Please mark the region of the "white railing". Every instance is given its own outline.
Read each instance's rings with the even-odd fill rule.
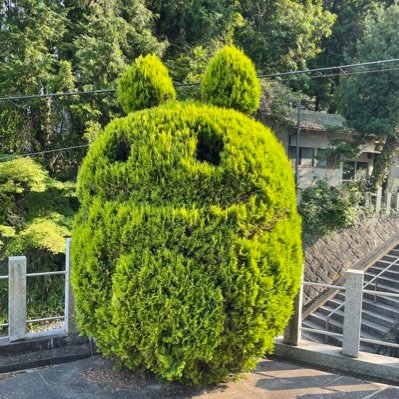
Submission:
[[[301,283],[301,292],[304,285],[309,286],[320,286],[331,289],[345,291],[345,302],[338,307],[344,306],[344,315],[343,330],[342,334],[325,330],[305,327],[302,327],[302,316],[301,312],[302,306],[301,299],[302,295],[300,293],[296,302],[294,315],[285,331],[284,342],[290,345],[298,345],[300,338],[300,332],[304,331],[325,336],[339,337],[342,341],[342,354],[351,357],[359,357],[360,342],[362,342],[395,348],[399,348],[399,344],[395,343],[365,338],[361,337],[361,330],[362,308],[363,294],[370,294],[374,296],[378,296],[394,298],[399,298],[399,293],[395,293],[364,289],[370,282],[364,286],[363,282],[364,278],[364,271],[354,270],[348,270],[346,273],[346,282],[345,286],[340,286],[308,282]]]
[[[70,304],[70,249],[71,239],[67,237],[66,243],[65,270],[61,271],[31,273],[27,273],[27,261],[25,256],[9,257],[8,266],[8,275],[0,276],[0,280],[8,280],[8,322],[0,325],[0,327],[8,327],[8,340],[11,342],[23,339],[27,337],[32,338],[38,337],[44,334],[48,335],[49,333],[58,334],[68,334],[70,328],[69,324]],[[31,278],[51,276],[60,275],[65,276],[65,292],[64,315],[39,318],[35,319],[27,319],[26,305],[27,301],[26,284],[27,278]],[[27,334],[26,328],[28,324],[50,321],[55,321],[58,320],[63,320],[63,329],[59,328],[44,332],[31,333]]]

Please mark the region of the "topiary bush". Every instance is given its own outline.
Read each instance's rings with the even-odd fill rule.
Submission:
[[[300,234],[300,220],[296,210],[295,186],[290,165],[282,147],[268,128],[234,110],[186,102],[170,102],[161,106],[136,112],[111,122],[93,143],[81,168],[78,180],[78,196],[82,205],[75,221],[72,248],[72,280],[75,296],[78,324],[82,332],[97,339],[97,344],[105,355],[114,357],[130,368],[142,366],[169,380],[176,380],[191,384],[219,383],[232,373],[239,373],[254,367],[258,357],[272,350],[274,337],[282,332],[289,318],[300,280],[302,260]]]
[[[254,65],[250,59],[239,49],[233,46],[227,46],[217,52],[210,62],[206,70],[201,84],[202,96],[204,101],[221,107],[232,108],[247,114],[252,114],[258,109],[260,100],[260,85]]]
[[[167,69],[156,55],[139,56],[135,61],[121,76],[118,81],[117,90],[117,94],[118,100],[124,111],[127,113],[149,107],[157,106],[171,99],[176,99],[176,93]]]

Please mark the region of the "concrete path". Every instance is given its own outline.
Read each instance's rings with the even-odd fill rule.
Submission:
[[[259,361],[257,369],[240,381],[221,385],[215,388],[196,391],[174,384],[159,383],[147,374],[139,376],[126,371],[114,371],[110,362],[97,355],[96,357],[65,364],[7,374],[0,374],[0,399],[151,399],[155,398],[176,399],[196,398],[201,399],[292,399],[296,398],[307,399],[399,399],[399,388],[382,384],[369,382],[351,377],[316,370],[280,361],[263,359]]]

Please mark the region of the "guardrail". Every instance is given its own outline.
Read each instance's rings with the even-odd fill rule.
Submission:
[[[70,316],[71,312],[70,305],[71,300],[70,281],[70,250],[71,238],[66,238],[65,270],[61,271],[32,273],[27,273],[27,260],[25,256],[9,257],[8,264],[8,275],[0,276],[0,280],[8,280],[8,322],[0,325],[0,327],[8,327],[8,340],[11,342],[23,339],[27,337],[26,326],[32,323],[48,321],[63,320],[63,328],[50,331],[55,334],[63,334],[68,335],[70,328]],[[27,304],[26,286],[27,278],[33,278],[50,276],[61,275],[65,276],[65,292],[64,315],[39,318],[35,319],[27,319],[26,302]],[[30,338],[39,337],[43,332],[29,333]]]
[[[330,285],[310,282],[302,282],[300,292],[295,303],[295,311],[285,332],[284,337],[284,343],[296,346],[299,344],[301,330],[325,336],[332,336],[342,339],[342,355],[355,358],[359,356],[360,342],[363,342],[395,348],[399,348],[399,344],[395,343],[364,338],[360,336],[361,328],[362,306],[363,294],[370,294],[376,296],[399,298],[399,293],[395,293],[373,290],[363,289],[371,283],[370,281],[364,286],[364,271],[354,270],[348,270],[346,273],[346,281],[345,286]],[[345,291],[345,302],[338,307],[344,306],[344,313],[343,334],[322,330],[302,327],[302,299],[301,301],[303,285],[312,286],[321,286],[327,288]]]

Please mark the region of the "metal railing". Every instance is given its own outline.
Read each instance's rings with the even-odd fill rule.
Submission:
[[[69,315],[70,311],[69,307],[70,295],[70,249],[71,239],[67,237],[66,243],[65,270],[61,271],[29,273],[26,273],[26,257],[10,257],[8,275],[4,275],[0,276],[0,280],[8,280],[9,284],[8,295],[8,322],[0,324],[0,328],[8,327],[8,339],[10,342],[22,339],[26,337],[26,325],[28,324],[59,320],[63,320],[63,327],[61,331],[58,329],[50,330],[68,334],[69,328]],[[65,276],[65,289],[64,314],[59,316],[53,316],[31,319],[26,319],[26,279],[31,278],[51,276],[56,276],[61,275]],[[36,333],[29,333],[30,337],[39,336],[41,332]]]
[[[301,336],[295,330],[339,338],[342,342],[342,354],[352,357],[357,357],[360,349],[360,342],[389,347],[399,349],[399,344],[396,343],[361,337],[362,303],[364,294],[368,294],[385,297],[394,298],[399,298],[399,293],[379,291],[364,289],[375,281],[375,277],[366,284],[363,284],[364,276],[364,272],[356,270],[347,270],[346,286],[340,286],[309,282],[303,282],[301,286],[320,286],[345,292],[345,301],[338,307],[342,307],[345,303],[343,327],[342,333],[340,333],[302,326],[302,318],[300,310],[297,314],[297,320],[292,325],[290,330],[286,330],[285,337],[286,342],[292,344],[292,340],[289,335]],[[391,263],[390,267],[399,263],[399,258]],[[380,276],[383,273],[379,273],[376,277]]]
[[[399,265],[399,256],[395,261],[391,262],[388,266],[375,276],[369,281],[364,284],[363,288],[365,288],[372,284],[374,281],[374,293],[373,291],[374,298],[374,302],[376,302],[376,294],[378,286],[378,278],[382,276],[385,273],[392,267],[396,265]],[[330,318],[340,310],[345,304],[345,302],[343,302],[343,303],[333,310],[326,316],[325,331],[327,332],[329,328],[329,324]],[[332,285],[327,287],[332,288],[334,287],[336,290],[337,288],[337,287]],[[327,343],[328,336],[326,333],[326,341]],[[309,285],[314,285],[314,283],[310,283],[312,284],[306,284]],[[326,287],[328,286],[324,285],[322,286]],[[371,293],[368,290],[367,293]]]

